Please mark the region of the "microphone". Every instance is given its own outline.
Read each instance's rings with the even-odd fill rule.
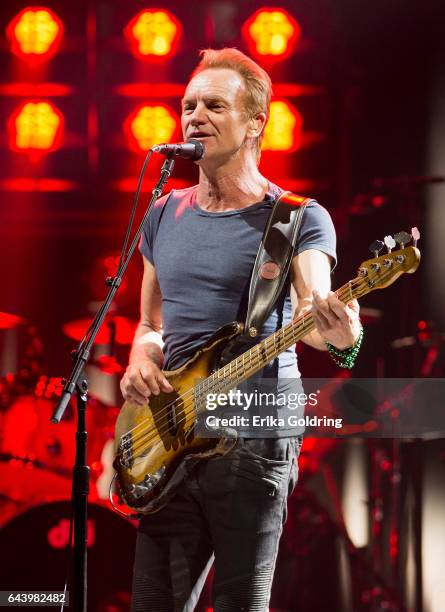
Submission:
[[[178,156],[195,161],[199,160],[204,156],[205,148],[202,142],[196,139],[189,139],[188,141],[179,143],[169,144],[160,144],[152,146],[152,151],[165,155]]]

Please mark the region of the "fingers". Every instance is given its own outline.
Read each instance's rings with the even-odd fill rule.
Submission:
[[[146,405],[150,392],[149,388],[144,382],[137,369],[133,366],[129,366],[120,383],[121,392],[125,400],[134,402],[141,405]]]
[[[168,392],[172,392],[173,388],[165,376],[159,368],[154,364],[150,363],[147,365],[145,365],[140,368],[142,378],[148,386],[150,390],[153,394],[158,395],[162,390]]]
[[[355,299],[345,305],[337,296],[334,292],[330,291],[324,300],[316,290],[313,293],[313,316],[315,314],[315,318],[319,320],[325,326],[329,324],[331,326],[338,322],[346,322],[351,320],[351,318],[357,318],[359,314],[360,308],[358,301]]]
[[[160,382],[163,390],[167,392],[173,392],[174,390],[174,388],[172,386],[164,376],[162,376]]]
[[[174,390],[163,373],[157,365],[148,360],[138,364],[130,364],[127,369],[124,376],[121,381],[120,386],[124,399],[135,402],[139,404],[146,404],[151,395],[159,395],[160,391],[171,392]]]
[[[127,401],[130,401],[139,405],[145,405],[149,399],[143,395],[138,392],[135,387],[131,386],[131,385],[128,381],[128,379],[124,376],[120,383],[120,387],[123,398]]]
[[[150,379],[146,370],[143,366],[139,367],[134,365],[127,369],[128,380],[131,386],[138,393],[144,397],[149,397],[153,389],[151,388]]]
[[[313,298],[312,313],[316,323],[319,323],[322,329],[332,327],[342,318],[342,314],[336,302],[339,302],[338,298],[330,291],[326,299],[323,299],[318,292],[319,291],[313,290]],[[342,306],[344,312],[344,305],[340,302]]]
[[[312,313],[312,316],[315,323],[317,329],[321,332],[327,331],[330,327],[328,320],[323,316],[319,314],[314,310]]]
[[[327,298],[327,301],[331,310],[334,312],[338,319],[343,320],[347,320],[349,319],[347,310],[347,306],[340,300],[338,298],[334,292],[330,292]]]
[[[148,364],[143,364],[139,369],[139,375],[145,386],[148,390],[148,397],[152,393],[157,396],[160,392],[158,381],[158,377],[159,375],[151,363]]]

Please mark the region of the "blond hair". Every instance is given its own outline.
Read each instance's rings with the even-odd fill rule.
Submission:
[[[270,101],[272,93],[272,84],[269,76],[266,71],[250,58],[236,48],[224,48],[219,50],[212,49],[208,49],[200,51],[201,60],[193,72],[191,78],[203,71],[207,69],[216,68],[225,68],[233,70],[239,74],[243,79],[246,88],[245,107],[246,112],[249,118],[253,118],[263,111],[266,115],[266,122],[269,117],[270,105]],[[261,142],[264,134],[264,127],[261,134],[256,137],[254,145],[259,155]]]

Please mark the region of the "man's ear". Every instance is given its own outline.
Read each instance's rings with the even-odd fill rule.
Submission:
[[[263,130],[267,121],[266,113],[260,112],[254,117],[249,120],[249,126],[247,134],[248,138],[254,138],[259,136]]]

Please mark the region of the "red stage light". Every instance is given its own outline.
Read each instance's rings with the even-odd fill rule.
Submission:
[[[264,136],[261,147],[263,151],[295,151],[301,146],[302,136],[303,119],[298,110],[285,100],[273,100],[270,106],[270,117],[265,129]]]
[[[157,98],[176,97],[182,98],[185,91],[185,85],[183,84],[170,82],[150,83],[132,83],[116,86],[113,89],[114,93],[126,97],[153,98]],[[1,85],[0,87],[0,94],[1,92]]]
[[[7,35],[11,43],[11,49],[18,56],[31,62],[37,62],[46,61],[55,54],[58,49],[63,33],[63,25],[61,21],[54,12],[47,8],[41,7],[27,7],[20,12],[10,23],[7,29]]]
[[[163,58],[174,54],[182,30],[180,22],[169,11],[153,8],[141,12],[129,22],[124,32],[126,37],[130,42],[133,52],[138,58],[149,59]]]
[[[48,82],[35,83],[23,82],[12,82],[8,83],[0,84],[0,95],[15,97],[31,97],[35,98],[39,97],[65,97],[73,94],[74,88],[68,85]]]
[[[15,178],[5,179],[0,181],[0,190],[7,191],[30,192],[65,192],[79,190],[81,185],[73,181],[69,181],[55,178],[21,178]]]
[[[60,144],[64,123],[64,119],[62,114],[52,103],[45,101],[26,101],[20,105],[16,111],[12,114],[8,121],[8,133],[10,146],[13,150],[38,153],[45,153],[57,149]]]
[[[277,59],[283,59],[291,54],[301,36],[301,28],[297,21],[286,11],[280,8],[263,8],[256,11],[244,24],[242,30],[243,36],[247,43],[251,53],[262,58]]]
[[[168,106],[161,104],[157,104],[152,106],[148,105],[141,106],[130,115],[125,122],[124,129],[128,137],[131,148],[138,152],[147,151],[154,145],[158,143],[170,142],[177,130],[179,123],[179,119],[175,112]]]

